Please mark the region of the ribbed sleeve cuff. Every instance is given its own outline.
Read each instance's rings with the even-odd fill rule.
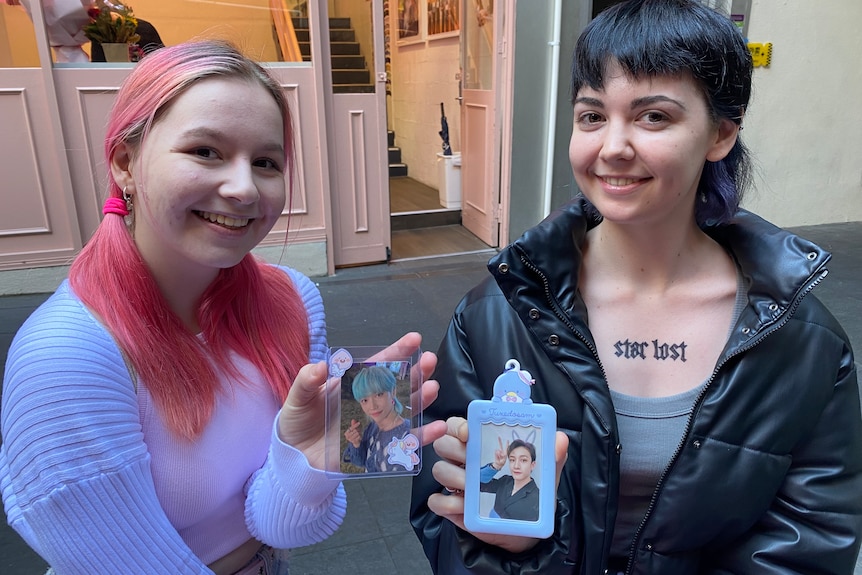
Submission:
[[[346,494],[339,481],[327,477],[323,471],[312,468],[307,459],[300,451],[278,439],[274,423],[269,457],[263,468],[253,477],[246,504],[246,522],[251,534],[263,542],[277,548],[292,548],[316,543],[325,539],[335,532],[341,524],[346,513]]]
[[[324,471],[312,467],[303,453],[294,447],[281,441],[277,434],[277,416],[273,426],[270,456],[272,460],[273,470],[283,490],[288,497],[310,507],[317,506],[331,496],[340,484],[340,480],[329,478]]]

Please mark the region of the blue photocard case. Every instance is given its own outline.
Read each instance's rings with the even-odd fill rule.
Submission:
[[[556,412],[551,405],[533,403],[530,397],[530,388],[535,383],[529,373],[521,369],[518,360],[507,361],[504,373],[497,378],[494,387],[494,397],[490,400],[473,400],[468,407],[468,440],[467,444],[464,522],[468,531],[545,538],[553,534],[555,506],[555,461],[554,450],[556,426]]]

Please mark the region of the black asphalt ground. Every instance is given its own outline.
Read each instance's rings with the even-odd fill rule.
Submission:
[[[335,277],[317,278],[327,311],[329,341],[331,346],[380,345],[390,343],[408,331],[418,331],[424,335],[423,349],[435,350],[440,342],[453,308],[464,293],[486,275],[485,263],[490,254],[473,254],[339,270]],[[409,478],[374,478],[347,480],[348,512],[343,525],[333,537],[317,545],[294,550],[291,565],[292,575],[429,575],[430,571],[420,546],[411,529],[407,518],[410,488]],[[816,294],[833,312],[850,336],[858,357],[862,357],[862,222],[795,228],[797,233],[812,240],[833,253],[829,276],[816,289]],[[2,520],[0,527],[0,572],[4,575],[41,575],[47,567]],[[4,365],[8,347],[15,332],[24,320],[47,295],[0,296],[0,360]],[[862,566],[857,562],[856,575],[862,575]]]

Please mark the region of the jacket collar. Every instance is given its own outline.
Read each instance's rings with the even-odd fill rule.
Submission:
[[[705,228],[706,233],[729,251],[737,262],[748,285],[749,303],[758,317],[749,328],[749,332],[758,332],[787,311],[792,311],[800,298],[827,273],[825,265],[831,258],[831,254],[810,241],[783,230],[748,211],[741,210],[728,225]],[[576,316],[586,317],[577,290],[583,242],[587,231],[599,223],[589,219],[584,210],[585,200],[579,196],[558,209],[503,250],[488,263],[493,275],[502,262],[522,261],[528,268],[540,272],[551,294],[563,310]]]

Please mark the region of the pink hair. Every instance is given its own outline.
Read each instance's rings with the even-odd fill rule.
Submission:
[[[122,216],[107,215],[72,265],[69,278],[74,291],[109,329],[136,375],[145,384],[170,429],[180,437],[192,439],[199,435],[211,417],[220,387],[217,371],[241,378],[231,360],[231,352],[245,358],[259,368],[279,401],[283,401],[299,369],[308,361],[309,339],[307,315],[300,297],[287,275],[282,270],[257,261],[250,253],[235,267],[222,270],[200,299],[198,318],[202,337],[190,332],[171,309],[140,255]],[[195,82],[215,75],[257,81],[268,90],[283,111],[287,178],[292,183],[293,167],[293,136],[288,105],[281,87],[264,69],[239,53],[234,47],[216,40],[187,43],[154,51],[139,62],[120,89],[108,123],[105,146],[108,166],[119,143],[123,142],[139,152],[149,130],[179,95]],[[109,173],[109,197],[122,198],[122,191]]]

